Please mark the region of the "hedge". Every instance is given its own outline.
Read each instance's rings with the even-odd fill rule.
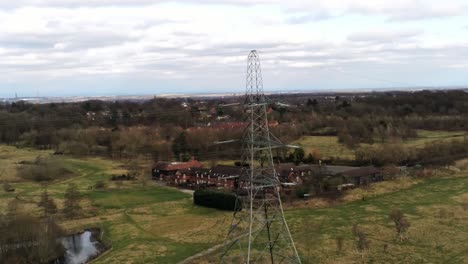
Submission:
[[[194,204],[207,207],[230,211],[234,211],[236,207],[236,195],[232,193],[223,192],[208,190],[196,190],[193,195]],[[241,203],[238,198],[238,204],[239,204],[238,208],[241,208]]]

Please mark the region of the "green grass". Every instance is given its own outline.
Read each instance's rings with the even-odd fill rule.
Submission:
[[[95,191],[89,194],[89,198],[95,202],[96,206],[108,209],[111,208],[119,209],[132,208],[142,206],[149,204],[174,201],[186,198],[190,198],[190,195],[169,189],[161,188],[143,188],[141,189],[111,190]]]
[[[462,209],[460,203],[460,197],[468,192],[468,176],[453,178],[438,178],[428,179],[407,189],[367,199],[322,209],[309,209],[291,210],[287,212],[288,221],[300,250],[306,261],[314,260],[318,263],[328,263],[327,259],[334,259],[333,263],[348,263],[357,261],[359,256],[354,246],[354,239],[351,233],[353,223],[357,223],[364,228],[370,239],[372,245],[366,255],[367,260],[372,260],[376,263],[464,263],[468,258],[468,246],[464,246],[468,241],[468,212]],[[408,232],[408,239],[400,242],[396,237],[393,224],[388,216],[393,208],[399,208],[407,215],[412,225]],[[335,240],[339,236],[344,236],[346,246],[344,251],[340,254],[336,253]],[[446,211],[449,217],[440,217],[440,210]],[[383,248],[386,243],[391,252],[384,253]]]
[[[355,155],[353,150],[338,142],[338,136],[304,136],[293,142],[293,144],[297,144],[303,147],[307,155],[314,152],[319,153],[322,159],[336,158],[345,159],[354,159]],[[413,138],[400,142],[406,147],[423,147],[429,143],[454,140],[460,140],[468,135],[465,131],[439,131],[417,130],[417,138]],[[376,144],[381,144],[376,138]],[[360,144],[363,146],[369,144]]]
[[[304,263],[468,263],[468,210],[462,209],[461,202],[468,202],[468,175],[465,170],[456,174],[448,173],[417,181],[404,189],[377,194],[371,190],[361,192],[370,192],[365,201],[361,199],[320,208],[286,209],[285,213],[292,233]],[[84,196],[82,204],[84,210],[82,218],[71,220],[59,218],[59,223],[68,230],[77,230],[92,227],[102,227],[105,231],[105,236],[113,243],[113,249],[93,263],[176,263],[186,258],[223,242],[231,217],[231,213],[193,206],[190,195],[170,188],[160,187],[151,182],[144,188],[139,182],[127,182],[119,189],[109,181],[112,174],[121,171],[121,163],[100,159],[85,159],[65,158],[66,168],[76,173],[73,178],[51,183],[48,187],[49,193],[58,201],[60,209],[64,193],[69,183],[74,183]],[[3,212],[5,204],[17,195],[23,198],[37,201],[43,188],[40,184],[28,182],[12,183],[17,190],[14,194],[0,192],[0,208]],[[400,208],[407,216],[411,224],[407,235],[408,239],[403,241],[397,239],[393,224],[387,217],[393,208]],[[358,223],[368,235],[370,242],[370,249],[363,255],[356,250],[352,229],[353,223]],[[108,183],[108,190],[95,190],[90,188],[97,182],[102,180]],[[342,253],[336,250],[336,238],[341,236],[345,239]],[[33,203],[26,203],[27,212],[37,213],[37,206]],[[434,134],[425,134],[426,138],[439,138]],[[446,139],[450,134],[440,135]]]
[[[422,130],[418,130],[417,133],[418,137],[416,138],[410,139],[404,142],[404,145],[410,147],[424,147],[425,144],[435,142],[441,142],[453,140],[461,140],[468,135],[465,131],[434,131]]]
[[[40,151],[26,148],[22,149],[17,148],[13,146],[0,145],[0,181],[4,180],[9,181],[21,181],[22,179],[17,176],[16,170],[19,162],[24,161],[32,161],[39,155],[49,155],[53,152],[49,151]]]
[[[342,159],[354,159],[354,151],[348,148],[342,144],[338,142],[338,137],[334,136],[304,136],[297,140],[291,143],[297,144],[303,147],[307,156],[310,153],[319,153],[322,159],[328,159],[332,157],[338,157]]]
[[[151,180],[144,188],[139,181],[125,182],[120,188],[109,180],[112,174],[125,174],[120,163],[97,158],[89,159],[83,159],[64,157],[64,166],[75,174],[72,178],[52,182],[47,185],[48,192],[56,201],[61,210],[65,191],[69,184],[73,183],[83,195],[82,206],[83,210],[81,218],[68,220],[60,216],[57,220],[62,227],[71,232],[92,227],[104,228],[106,239],[112,242],[113,249],[94,263],[175,263],[222,241],[225,230],[223,221],[225,213],[210,209],[192,206],[191,195],[174,189],[157,186]],[[16,177],[9,178],[16,191],[12,193],[6,193],[0,190],[0,210],[4,211],[9,201],[14,200],[16,195],[27,203],[22,204],[22,211],[35,214],[40,214],[36,204],[45,186],[38,183],[22,181],[16,182]],[[33,160],[39,155],[51,155],[47,152],[30,150],[14,149],[12,147],[0,146],[5,152],[3,163],[8,164],[23,160]],[[104,181],[108,188],[104,190],[96,190],[92,188],[98,181]]]

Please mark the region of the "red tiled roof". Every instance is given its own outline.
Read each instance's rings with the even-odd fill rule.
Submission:
[[[181,170],[185,169],[194,168],[202,168],[203,166],[201,163],[196,160],[191,160],[187,162],[159,162],[153,166],[153,169],[169,171]]]

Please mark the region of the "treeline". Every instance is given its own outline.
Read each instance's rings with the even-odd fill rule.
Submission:
[[[160,160],[186,160],[193,157],[203,160],[222,158],[238,159],[241,144],[215,145],[213,142],[240,138],[243,129],[240,125],[221,127],[217,124],[243,122],[245,117],[241,106],[226,107],[222,105],[242,101],[243,97],[235,97],[223,99],[155,99],[138,102],[125,101],[105,102],[96,100],[77,103],[30,104],[25,102],[19,102],[8,104],[0,104],[0,143],[12,144],[22,147],[31,147],[55,150],[57,154],[89,155],[103,155],[114,158],[143,156]],[[419,92],[400,92],[328,95],[276,95],[271,97],[270,114],[271,130],[282,142],[290,142],[306,135],[329,135],[338,136],[339,141],[351,148],[355,148],[362,143],[390,143],[416,137],[416,129],[437,130],[466,130],[468,126],[468,94],[463,91],[423,91]]]
[[[64,235],[64,231],[57,224],[52,218],[40,218],[23,213],[18,211],[19,201],[14,200],[9,203],[5,214],[0,215],[0,263],[49,263],[63,256],[65,251],[60,242],[60,238]]]
[[[410,148],[397,143],[362,147],[356,150],[356,161],[361,163],[362,165],[371,164],[381,166],[390,164],[401,165],[414,165],[418,164],[425,165],[440,165],[444,166],[453,164],[455,161],[468,156],[468,137],[465,137],[460,140],[456,140],[427,143],[421,148]]]
[[[306,135],[337,135],[340,142],[352,147],[360,143],[366,143],[370,144],[391,142],[397,139],[404,139],[415,137],[417,129],[434,130],[446,130],[453,131],[466,130],[468,126],[468,93],[461,91],[422,91],[420,92],[398,92],[359,94],[345,94],[338,96],[303,96],[299,98],[291,97],[278,98],[278,100],[291,102],[292,107],[275,107],[274,118],[281,123],[294,124],[293,134]]]

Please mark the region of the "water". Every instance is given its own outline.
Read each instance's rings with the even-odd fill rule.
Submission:
[[[66,237],[62,239],[62,244],[66,250],[65,259],[65,264],[81,264],[85,263],[92,257],[99,253],[97,246],[98,242],[91,239],[92,235],[90,231],[83,232],[83,233]]]

